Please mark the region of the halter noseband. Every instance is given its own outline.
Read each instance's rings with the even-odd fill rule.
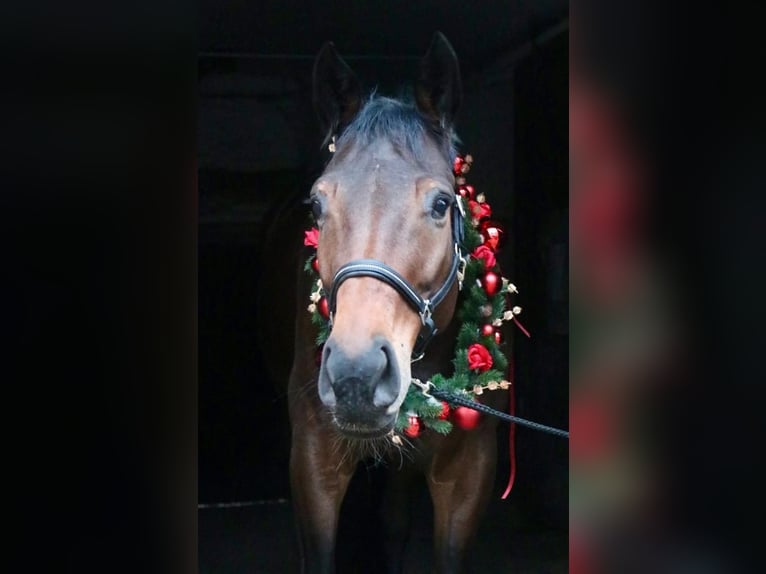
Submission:
[[[464,213],[460,197],[456,196],[451,211],[452,236],[454,249],[451,266],[447,277],[439,289],[427,298],[422,297],[402,275],[381,261],[373,259],[363,259],[353,260],[340,267],[334,276],[329,293],[330,326],[336,307],[337,291],[344,281],[353,277],[371,277],[379,280],[394,288],[419,315],[422,325],[413,348],[413,362],[423,357],[426,346],[438,331],[432,317],[435,308],[448,294],[458,275],[461,261],[465,261],[462,256],[461,247],[463,240],[463,223]]]

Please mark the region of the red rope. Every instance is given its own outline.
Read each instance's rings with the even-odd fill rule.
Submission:
[[[509,462],[510,470],[509,479],[505,491],[501,497],[503,500],[507,498],[510,493],[515,481],[515,473],[516,469],[515,460],[515,433],[516,423],[509,423]],[[513,369],[509,368],[511,383],[509,390],[509,395],[510,399],[509,404],[509,413],[511,416],[515,416],[515,395],[513,382],[515,378],[513,375]]]

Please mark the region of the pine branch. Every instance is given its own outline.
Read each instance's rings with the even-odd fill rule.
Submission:
[[[446,435],[452,430],[452,423],[446,420],[434,419],[429,419],[427,418],[422,420],[426,427],[431,429],[438,433]]]

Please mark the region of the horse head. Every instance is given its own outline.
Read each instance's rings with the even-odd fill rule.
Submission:
[[[454,155],[452,122],[461,100],[461,80],[456,55],[447,40],[438,32],[421,63],[412,101],[362,94],[359,81],[331,44],[324,45],[314,64],[314,104],[328,139],[334,141],[335,153],[311,189],[310,202],[320,232],[317,254],[320,275],[326,290],[330,291],[332,331],[324,346],[318,381],[319,398],[332,411],[334,423],[343,436],[374,439],[391,431],[410,384],[412,355],[435,330],[442,330],[452,318],[456,301],[457,229],[460,225],[452,168]]]

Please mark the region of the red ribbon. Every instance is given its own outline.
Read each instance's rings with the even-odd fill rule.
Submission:
[[[529,338],[531,338],[530,334],[517,319],[514,315],[513,320],[522,332]]]
[[[516,468],[515,461],[515,423],[509,423],[509,461],[510,471],[508,483],[504,493],[502,494],[501,499],[506,499],[510,493],[515,481],[515,472]],[[510,399],[509,404],[509,414],[514,417],[515,413],[515,396],[513,383],[511,383],[509,390],[509,395]],[[515,380],[512,367],[509,367],[509,377],[511,381]]]

